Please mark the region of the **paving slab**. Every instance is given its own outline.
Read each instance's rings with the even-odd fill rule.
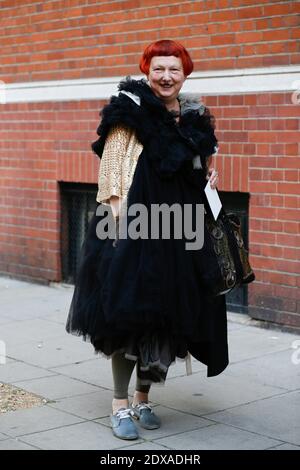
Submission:
[[[52,375],[56,375],[55,373],[48,370],[26,364],[24,362],[14,361],[12,363],[8,363],[1,365],[0,374],[0,378],[2,382],[9,383],[13,384],[22,380],[28,380],[51,376]]]
[[[192,414],[200,416],[219,410],[223,410],[243,404],[280,394],[282,393],[282,389],[250,382],[246,377],[235,377],[222,374],[211,378],[204,377],[200,374],[195,374],[182,378],[176,378],[166,382],[165,388],[158,389],[154,387],[151,393],[151,399],[155,402],[165,406]]]
[[[61,337],[65,335],[65,331],[62,325],[48,321],[45,319],[36,318],[19,322],[15,321],[1,326],[1,339],[6,342],[6,348],[10,350],[10,346],[22,344],[26,343],[30,341],[35,341],[39,343],[52,338]]]
[[[113,388],[113,382],[111,368],[111,361],[99,356],[93,355],[92,359],[78,361],[78,362],[60,366],[51,368],[53,372],[80,380],[104,388],[112,390]]]
[[[46,405],[41,406],[28,409],[23,409],[10,412],[1,415],[0,426],[0,431],[12,437],[22,436],[27,434],[40,432],[44,430],[55,429],[59,427],[74,424],[82,421],[82,419],[52,408]]]
[[[31,445],[34,445],[46,450],[102,450],[117,449],[125,443],[119,439],[112,436],[111,430],[101,424],[91,421],[86,422],[73,425],[60,427],[56,429],[28,435],[22,438],[23,441]]]
[[[256,382],[263,385],[267,385],[281,388],[284,390],[295,390],[300,388],[300,365],[292,362],[292,355],[295,350],[293,349],[287,349],[289,350],[278,351],[230,365],[225,371],[224,374],[237,377],[247,376],[247,380],[251,380],[251,382]]]
[[[266,449],[272,445],[276,445],[278,441],[253,433],[248,432],[228,426],[219,424],[215,424],[201,429],[157,440],[159,444],[165,445],[172,449],[183,450],[261,450]]]
[[[80,361],[94,358],[95,354],[91,345],[66,333],[66,334],[58,338],[45,340],[41,343],[40,341],[32,341],[17,345],[10,345],[7,349],[7,355],[13,358],[27,363],[45,368],[50,368],[73,363]]]
[[[26,363],[18,361],[7,362],[0,366],[0,378],[2,382],[14,384],[16,382],[28,380],[45,377],[53,375],[56,375],[56,373],[43,368],[38,367],[26,364]]]
[[[0,444],[0,450],[37,450],[37,447],[29,445],[23,442],[16,439],[8,439],[4,441],[1,441]]]
[[[282,395],[267,398],[251,403],[240,406],[217,413],[206,415],[206,417],[217,422],[233,426],[238,428],[283,441],[290,444],[300,445],[300,391],[288,392]]]
[[[90,393],[86,393],[82,395],[69,397],[69,398],[56,399],[55,402],[49,404],[51,407],[62,410],[85,419],[91,420],[105,417],[110,414],[112,398],[112,391],[102,390],[100,389],[96,392]]]
[[[129,446],[120,447],[119,449],[121,450],[123,449],[127,451],[137,450],[142,451],[154,451],[159,450],[157,451],[162,451],[161,453],[163,453],[163,451],[169,450],[171,450],[166,446],[164,446],[157,443],[148,441],[149,442],[145,442],[137,444],[133,444]]]
[[[58,375],[48,377],[44,377],[15,383],[16,386],[51,400],[85,394],[99,390],[97,387],[71,378]]]
[[[72,289],[58,289],[54,287],[9,279],[5,278],[1,278],[1,282],[0,289],[1,293],[0,300],[0,309],[4,316],[13,320],[18,320],[23,321],[27,319],[40,318],[47,315],[52,314],[56,311],[61,310],[66,311],[70,303],[72,295]]]
[[[291,444],[282,444],[278,446],[276,446],[271,448],[270,450],[300,450],[300,446],[296,446]]]
[[[241,362],[241,361],[258,357],[271,353],[284,350],[290,350],[292,341],[298,336],[275,331],[261,329],[257,327],[251,327],[247,326],[247,328],[230,331],[228,336],[229,348],[229,357],[231,363]]]

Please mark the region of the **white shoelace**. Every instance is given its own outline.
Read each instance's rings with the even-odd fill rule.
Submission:
[[[137,408],[140,411],[144,409],[149,409],[152,413],[152,408],[150,404],[142,402],[140,403],[135,406],[133,406],[133,408]]]
[[[130,408],[126,409],[122,409],[118,411],[117,411],[116,415],[119,419],[123,419],[126,418],[131,417],[131,413],[129,412],[131,412]]]

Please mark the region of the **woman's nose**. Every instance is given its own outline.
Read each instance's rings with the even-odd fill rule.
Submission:
[[[171,75],[169,71],[167,70],[166,69],[163,73],[163,79],[167,81],[169,81],[171,79]]]

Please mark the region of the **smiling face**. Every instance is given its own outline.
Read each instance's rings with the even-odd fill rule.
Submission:
[[[148,78],[149,83],[155,95],[166,102],[171,102],[175,100],[187,76],[185,76],[181,59],[175,56],[153,56],[150,63]]]

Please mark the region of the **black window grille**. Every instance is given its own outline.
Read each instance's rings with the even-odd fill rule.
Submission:
[[[248,226],[249,204],[249,200],[250,196],[249,193],[237,192],[228,192],[220,191],[219,194],[226,212],[233,212],[238,215],[241,221],[241,226],[242,234],[246,249],[248,249]],[[248,313],[248,289],[247,284],[234,289],[233,291],[226,295],[226,299],[228,310],[240,313]]]
[[[93,184],[69,183],[61,183],[60,187],[61,193],[61,241],[62,251],[61,255],[62,267],[62,277],[64,282],[69,283],[74,283],[79,261],[80,250],[86,234],[89,222],[96,208],[96,204],[97,185]]]

